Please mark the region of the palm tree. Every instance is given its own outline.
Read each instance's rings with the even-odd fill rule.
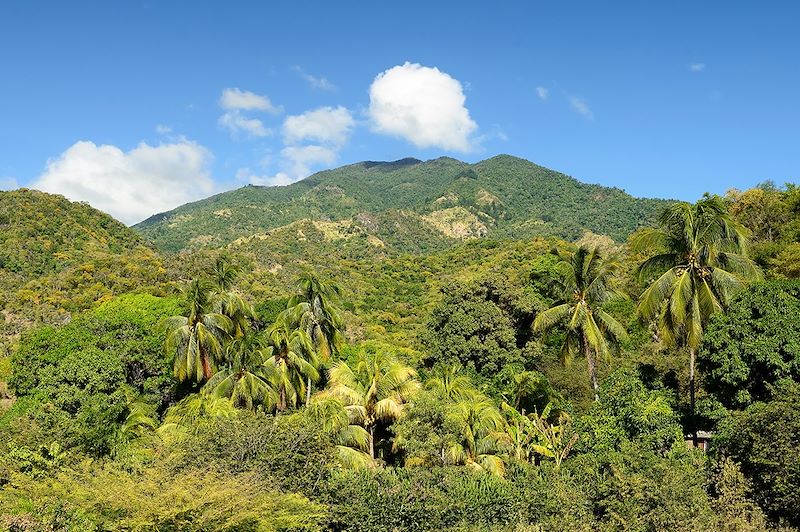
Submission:
[[[338,461],[342,467],[351,469],[375,466],[375,462],[367,452],[369,443],[369,434],[364,427],[352,423],[348,410],[340,400],[322,395],[315,398],[309,403],[305,412],[310,418],[322,423],[322,430],[329,435],[336,448]]]
[[[341,315],[333,302],[340,295],[340,290],[338,286],[324,282],[312,274],[306,274],[298,281],[298,293],[290,299],[288,306],[292,311],[294,318],[309,335],[319,358],[323,361],[329,360],[331,356],[337,353],[344,340],[342,335],[343,323]],[[311,381],[308,379],[306,403],[310,400],[311,388]]]
[[[561,300],[556,306],[537,314],[533,326],[535,332],[544,332],[560,324],[566,325],[566,335],[562,349],[562,363],[569,363],[573,352],[580,351],[586,359],[589,377],[594,393],[594,398],[598,401],[597,357],[609,355],[609,344],[618,342],[628,337],[624,328],[616,319],[600,308],[603,304],[622,295],[612,286],[619,269],[618,262],[604,258],[597,248],[590,249],[583,245],[573,252],[554,251],[560,258],[558,265],[562,274],[560,278],[554,280],[561,292]]]
[[[192,380],[199,382],[210,379],[214,372],[214,366],[223,358],[223,343],[233,329],[233,324],[230,318],[213,310],[212,286],[205,280],[194,280],[189,286],[185,293],[188,305],[188,315],[168,318],[165,322],[168,332],[165,343],[167,353],[174,356],[173,368],[175,377],[180,381]]]
[[[218,257],[211,272],[211,281],[213,288],[213,302],[215,311],[230,318],[233,324],[233,329],[230,334],[234,337],[242,337],[250,328],[250,320],[255,318],[254,308],[232,289],[235,282],[241,272],[241,268],[232,262],[226,254]]]
[[[207,392],[218,397],[229,398],[235,406],[252,410],[258,406],[262,406],[270,410],[278,404],[278,393],[272,384],[274,380],[276,368],[266,362],[272,354],[272,348],[265,345],[264,339],[254,331],[229,341],[227,348],[227,355],[230,365],[220,370],[206,383],[205,388]]]
[[[695,357],[702,338],[704,325],[711,315],[727,307],[730,300],[747,282],[760,276],[755,264],[746,257],[747,230],[729,216],[724,201],[720,197],[706,195],[694,205],[683,202],[676,203],[666,209],[658,219],[658,227],[642,230],[632,241],[631,246],[634,251],[649,251],[653,254],[638,267],[640,281],[654,279],[640,297],[638,312],[642,319],[651,322],[655,320],[661,337],[667,345],[686,346],[689,351],[690,412],[694,425],[695,399]]]
[[[446,453],[449,462],[456,464],[463,464],[478,470],[486,471],[500,476],[504,474],[505,469],[503,460],[497,453],[499,444],[504,437],[504,423],[502,415],[491,400],[484,396],[477,396],[470,399],[460,401],[451,405],[448,410],[447,416],[450,421],[458,430],[457,441],[452,442]]]
[[[419,388],[415,370],[401,363],[392,356],[384,352],[379,352],[373,355],[360,352],[353,368],[343,361],[335,363],[329,371],[329,387],[320,395],[338,399],[344,404],[352,423],[363,427],[368,432],[368,446],[370,458],[375,459],[375,430],[380,422],[392,422],[401,416],[407,402]]]
[[[455,401],[469,398],[474,396],[478,393],[468,376],[461,372],[464,370],[460,364],[456,364],[449,366],[437,367],[434,372],[434,376],[425,383],[425,388],[435,392],[448,401]]]
[[[272,354],[266,362],[274,368],[272,375],[273,386],[278,390],[277,410],[281,412],[286,410],[290,403],[296,406],[298,399],[304,396],[306,379],[314,382],[319,379],[319,375],[314,347],[308,334],[304,329],[295,327],[288,311],[283,311],[276,321],[267,331],[267,337],[272,349]]]

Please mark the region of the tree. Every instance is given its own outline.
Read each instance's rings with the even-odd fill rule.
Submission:
[[[327,361],[333,355],[337,354],[341,345],[344,341],[342,331],[344,327],[341,315],[333,302],[340,294],[340,290],[338,286],[323,281],[312,274],[305,274],[298,282],[298,293],[290,299],[288,305],[300,326],[305,329],[310,338],[319,358],[323,361]],[[311,387],[311,380],[307,379],[306,402],[310,401]]]
[[[505,466],[501,457],[497,455],[499,444],[504,438],[504,421],[502,415],[491,400],[483,395],[453,403],[448,410],[447,417],[457,428],[458,434],[456,441],[451,442],[446,452],[448,462],[455,464],[463,464],[480,471],[485,471],[500,476],[504,474]]]
[[[279,395],[272,383],[276,368],[267,362],[272,353],[272,348],[265,345],[265,341],[258,333],[251,332],[230,341],[227,347],[227,358],[229,365],[219,371],[206,383],[205,388],[208,392],[216,396],[229,398],[235,406],[252,410],[261,405],[271,411],[278,403]]]
[[[311,401],[304,412],[309,418],[321,423],[322,429],[330,438],[332,443],[336,446],[337,457],[340,465],[345,468],[354,468],[369,467],[374,465],[374,461],[367,452],[369,443],[369,434],[364,427],[353,423],[347,409],[342,402],[334,398],[321,396]]]
[[[649,322],[656,320],[660,337],[669,345],[685,345],[689,351],[689,382],[692,431],[696,439],[695,414],[695,357],[702,338],[704,327],[711,315],[727,307],[732,297],[750,281],[760,276],[757,267],[746,256],[747,230],[728,215],[724,201],[720,197],[706,195],[694,205],[684,202],[678,202],[667,208],[658,218],[658,227],[642,230],[632,241],[632,250],[654,253],[638,267],[640,281],[654,279],[641,295],[638,310],[640,317]]]
[[[557,424],[551,423],[549,419],[553,407],[552,403],[548,403],[543,409],[541,414],[535,411],[527,415],[521,413],[506,403],[502,403],[502,407],[507,419],[506,429],[507,439],[511,446],[511,454],[516,460],[533,462],[535,454],[553,459],[557,470],[561,465],[580,436],[571,431],[571,418],[568,413],[563,411],[559,412]]]
[[[213,305],[216,312],[226,316],[231,320],[233,327],[230,335],[235,338],[243,336],[250,328],[250,320],[255,318],[254,308],[232,289],[235,282],[241,272],[241,268],[232,262],[227,255],[221,255],[215,262],[211,275]]]
[[[515,315],[516,295],[502,279],[495,277],[489,277],[468,283],[454,282],[442,288],[443,301],[433,309],[423,339],[427,352],[425,363],[429,368],[441,364],[451,365],[457,363],[473,368],[482,376],[493,377],[504,367],[510,365],[522,365],[524,360],[518,347],[519,319]]]
[[[740,464],[742,472],[753,484],[753,494],[756,500],[773,519],[786,519],[789,525],[795,527],[800,526],[800,384],[787,382],[776,393],[773,401],[752,403],[744,412],[734,412],[732,416],[721,424],[713,442],[723,456],[728,456]]]
[[[380,422],[393,422],[401,416],[407,402],[419,388],[415,370],[403,364],[391,355],[381,350],[373,355],[360,350],[355,364],[352,368],[344,361],[336,362],[329,371],[329,387],[322,395],[339,399],[345,406],[350,417],[351,423],[362,426],[369,434],[368,443],[370,457],[375,459],[375,431]]]
[[[473,384],[467,375],[463,373],[463,369],[458,363],[450,366],[438,366],[434,372],[434,376],[425,383],[425,388],[438,394],[444,399],[448,401],[455,401],[472,397],[478,393]]]
[[[755,284],[742,291],[733,298],[726,313],[716,315],[710,320],[699,351],[697,363],[703,372],[705,387],[728,408],[743,408],[755,401],[771,400],[774,387],[783,380],[800,381],[800,281],[790,281],[771,281]]]
[[[189,286],[185,293],[188,309],[188,316],[175,316],[165,320],[168,333],[165,344],[166,352],[174,356],[173,368],[175,376],[180,381],[193,380],[197,382],[206,381],[212,377],[216,365],[224,356],[223,343],[233,330],[234,324],[230,318],[213,310],[213,288],[208,281],[196,279]]]
[[[305,380],[317,381],[319,377],[315,352],[311,339],[306,331],[302,328],[295,327],[290,315],[287,311],[278,316],[277,320],[267,331],[267,337],[272,349],[272,354],[266,363],[274,368],[272,379],[278,394],[277,410],[281,412],[286,410],[290,404],[295,405],[305,394]]]
[[[533,327],[536,332],[545,332],[558,325],[565,325],[567,333],[562,348],[562,361],[568,364],[574,352],[580,351],[586,359],[589,378],[594,392],[595,400],[598,400],[597,357],[609,355],[609,343],[615,343],[628,337],[624,327],[600,307],[605,303],[621,295],[613,286],[619,267],[617,262],[607,259],[596,249],[589,249],[582,246],[573,252],[554,250],[560,256],[559,269],[561,276],[554,280],[560,288],[560,303],[536,315]]]

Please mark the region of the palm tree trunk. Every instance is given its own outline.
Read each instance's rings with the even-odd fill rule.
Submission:
[[[208,381],[212,376],[210,361],[204,349],[203,350],[201,346],[200,351],[200,356],[202,369],[204,380]]]
[[[307,379],[307,383],[306,398],[305,404],[308,405],[310,401],[312,384],[310,375]]]
[[[277,408],[278,411],[281,412],[285,411],[287,407],[286,392],[286,387],[282,384],[279,391],[279,398]]]
[[[369,426],[369,443],[370,457],[374,460],[375,456],[374,441],[374,424]]]
[[[695,360],[696,356],[695,349],[691,347],[690,352],[689,384],[690,398],[690,428],[692,437],[693,447],[697,448],[698,442],[695,414]]]
[[[599,401],[598,391],[599,387],[597,380],[596,369],[596,361],[588,342],[586,335],[582,333],[583,347],[584,352],[587,362],[587,367],[590,379],[594,394],[594,400]]]

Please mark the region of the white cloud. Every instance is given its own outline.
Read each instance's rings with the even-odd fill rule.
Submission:
[[[299,66],[294,66],[292,69],[302,78],[309,83],[312,88],[327,91],[331,91],[336,90],[336,86],[324,77],[317,77],[305,71]]]
[[[171,127],[168,126],[163,124],[157,124],[155,128],[156,132],[160,135],[169,135],[173,132],[172,131]]]
[[[374,131],[404,138],[421,148],[436,147],[454,151],[469,152],[475,147],[471,136],[478,126],[471,118],[465,104],[465,96],[460,82],[437,68],[432,68],[406,62],[380,73],[371,84],[369,115],[372,121]]]
[[[306,177],[311,173],[313,167],[320,165],[332,165],[337,161],[338,153],[333,149],[317,145],[308,145],[306,146],[288,146],[281,150],[281,155],[286,164],[288,174],[299,179]]]
[[[9,177],[0,177],[0,190],[14,190],[20,187],[16,179],[13,177],[7,176]]]
[[[280,114],[284,109],[280,106],[275,106],[266,95],[259,95],[249,91],[243,91],[237,88],[224,88],[219,103],[222,108],[229,111],[235,110],[256,111],[262,111],[274,114]]]
[[[546,88],[541,86],[537,86],[536,89],[537,96],[542,100],[547,100],[549,95],[549,90]]]
[[[192,141],[181,139],[173,143],[154,146],[142,143],[127,153],[113,145],[97,145],[89,141],[78,141],[55,159],[48,162],[45,172],[30,187],[52,193],[61,194],[74,201],[85,201],[124,222],[130,224],[140,221],[153,214],[169,210],[184,203],[205,197],[214,190],[209,168],[212,156],[206,148]]]
[[[275,132],[264,126],[263,122],[259,119],[255,118],[250,118],[243,115],[237,110],[233,110],[225,113],[219,117],[218,124],[229,131],[234,137],[240,134],[253,137],[263,137],[271,135]]]
[[[589,120],[594,120],[594,114],[590,108],[585,100],[579,97],[571,96],[569,100],[571,107],[578,113],[584,117]]]
[[[694,63],[689,65],[689,70],[692,72],[699,72],[703,71],[706,67],[707,66],[703,63]]]
[[[237,180],[255,185],[266,186],[284,186],[300,180],[310,175],[315,168],[334,165],[338,158],[338,153],[336,149],[318,145],[308,145],[304,146],[286,146],[281,151],[280,171],[272,175],[260,175],[255,173],[249,168],[240,168],[235,175]]]
[[[343,146],[349,138],[355,123],[350,112],[345,108],[341,106],[335,108],[331,107],[323,107],[306,112],[300,115],[286,117],[283,127],[284,140],[286,144],[296,144],[303,141],[308,140],[322,144],[328,144],[338,147]]]

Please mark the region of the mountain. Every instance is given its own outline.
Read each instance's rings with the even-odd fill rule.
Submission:
[[[635,198],[618,189],[582,183],[571,177],[512,156],[501,155],[473,164],[445,157],[425,162],[410,158],[392,162],[363,162],[317,173],[299,182],[283,187],[248,186],[185,205],[151,217],[134,227],[161,249],[168,251],[226,246],[243,238],[266,237],[273,231],[299,223],[313,224],[322,231],[347,234],[370,241],[374,246],[414,253],[445,248],[460,241],[483,236],[522,238],[549,234],[573,241],[586,231],[607,235],[620,242],[634,230],[649,223],[667,201]]]
[[[14,334],[36,320],[51,322],[67,319],[70,312],[87,308],[112,295],[152,284],[165,273],[159,254],[150,247],[139,233],[85,203],[71,202],[61,196],[25,189],[0,193],[0,337]]]

